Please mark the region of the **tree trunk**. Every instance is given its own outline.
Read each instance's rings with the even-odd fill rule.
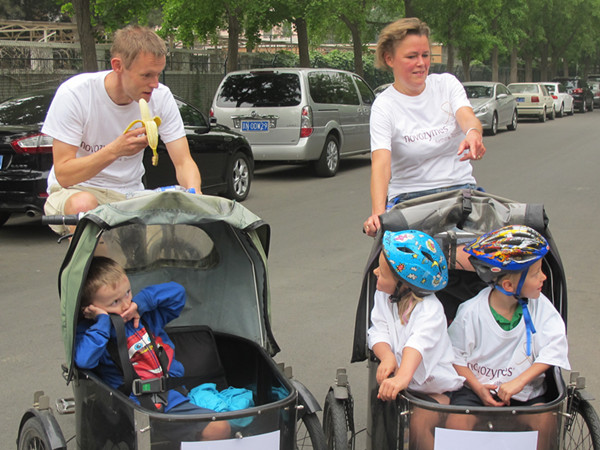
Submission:
[[[309,50],[308,37],[307,26],[306,22],[304,18],[297,18],[294,20],[294,24],[296,31],[298,40],[299,62],[299,67],[310,67],[310,61]]]
[[[228,11],[228,45],[227,54],[226,73],[234,71],[238,69],[238,49],[239,43],[240,25],[238,19],[238,15],[236,11]]]
[[[412,0],[404,0],[404,3],[405,17],[415,17],[415,14],[414,9],[412,5]]]
[[[453,44],[449,43],[447,45],[447,63],[446,72],[450,73],[454,73],[454,67],[455,61],[454,52],[454,48]]]
[[[528,53],[525,57],[524,59],[525,63],[525,82],[529,82],[533,81],[533,57],[532,55]]]
[[[462,61],[463,77],[465,82],[471,81],[470,74],[470,60],[471,62],[470,52],[467,52],[463,54]]]
[[[509,84],[512,83],[518,82],[518,50],[516,45],[514,46],[513,46],[511,50],[510,63],[510,80]]]
[[[77,28],[79,38],[84,72],[98,72],[98,67],[94,36],[92,31],[91,20],[90,5],[89,0],[74,0],[72,4],[74,9]]]
[[[491,64],[492,74],[491,72],[492,81],[497,82],[499,81],[499,64],[498,60],[499,56],[499,51],[497,45],[493,47],[491,55]]]
[[[544,43],[541,47],[540,58],[541,59],[540,64],[540,81],[544,81],[548,79],[548,45]]]
[[[565,58],[563,58],[563,76],[565,77],[569,77],[569,69],[568,60]]]
[[[351,22],[344,14],[340,14],[340,18],[349,29],[351,32],[352,36],[354,59],[354,72],[358,74],[359,76],[364,77],[364,70],[362,54],[362,42],[360,34],[360,30],[358,24]]]

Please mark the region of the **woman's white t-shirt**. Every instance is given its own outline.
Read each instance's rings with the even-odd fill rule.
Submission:
[[[76,157],[88,156],[115,140],[131,122],[140,118],[139,104],[135,102],[125,105],[118,105],[111,100],[104,86],[104,81],[110,71],[79,74],[64,82],[58,89],[47,113],[42,132],[70,145],[78,147]],[[132,156],[121,157],[92,178],[79,184],[93,187],[111,189],[125,194],[144,189],[141,181],[144,171],[142,160],[144,151]],[[178,108],[171,92],[166,86],[159,84],[158,88],[154,89],[148,105],[152,116],[158,115],[162,120],[159,130],[160,139],[167,143],[185,136],[185,130]],[[57,184],[53,166],[48,178],[48,193],[52,184]]]
[[[389,302],[389,295],[380,291],[375,291],[374,305],[371,315],[371,326],[368,331],[368,346],[372,349],[374,345],[380,342],[385,342],[390,346],[400,367],[403,349],[408,346],[417,350],[421,354],[422,359],[408,387],[409,389],[426,394],[440,394],[445,392],[458,390],[463,384],[464,378],[458,375],[453,366],[453,350],[447,333],[446,318],[441,304],[435,295],[427,295],[414,308],[406,325],[402,325],[398,312],[397,304]]]
[[[393,198],[399,194],[465,184],[476,184],[475,179],[472,174],[472,167],[469,161],[459,161],[462,155],[457,154],[459,146],[465,136],[455,118],[456,112],[463,107],[472,108],[462,85],[452,74],[429,74],[424,91],[419,96],[407,96],[397,91],[392,85],[377,97],[372,107],[370,121],[371,151],[382,149],[391,151],[391,178],[388,190],[388,198]]]

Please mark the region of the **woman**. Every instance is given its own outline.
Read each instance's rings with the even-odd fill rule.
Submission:
[[[480,159],[485,153],[482,137],[483,132],[481,124],[474,114],[461,83],[451,74],[428,74],[430,63],[429,28],[425,23],[416,18],[403,18],[389,25],[381,32],[376,52],[377,67],[393,71],[394,83],[379,95],[373,105],[370,120],[372,159],[371,186],[372,214],[364,223],[364,230],[370,236],[375,236],[380,226],[379,216],[386,211],[386,205],[445,190],[477,187],[469,160]]]

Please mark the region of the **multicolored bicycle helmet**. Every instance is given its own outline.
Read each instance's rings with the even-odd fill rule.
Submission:
[[[493,281],[503,274],[521,272],[528,268],[537,261],[545,256],[549,249],[548,243],[544,237],[532,228],[521,225],[509,225],[481,236],[469,244],[463,249],[472,256],[469,259],[482,280],[489,283]]]
[[[426,295],[442,289],[448,284],[448,273],[446,259],[440,247],[434,239],[426,233],[415,230],[406,230],[397,232],[386,231],[383,236],[382,244],[384,257],[395,274],[416,294],[420,296]]]

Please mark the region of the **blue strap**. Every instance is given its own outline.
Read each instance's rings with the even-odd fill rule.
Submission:
[[[523,313],[523,317],[526,326],[527,348],[526,350],[527,356],[531,356],[531,345],[532,335],[536,333],[536,330],[532,321],[530,313],[528,309],[528,300],[520,297],[521,290],[527,275],[528,270],[522,271],[522,273],[517,286],[516,292],[513,293],[505,290],[501,286],[496,284],[494,287],[502,293],[509,296],[514,296],[518,301],[522,308]]]

